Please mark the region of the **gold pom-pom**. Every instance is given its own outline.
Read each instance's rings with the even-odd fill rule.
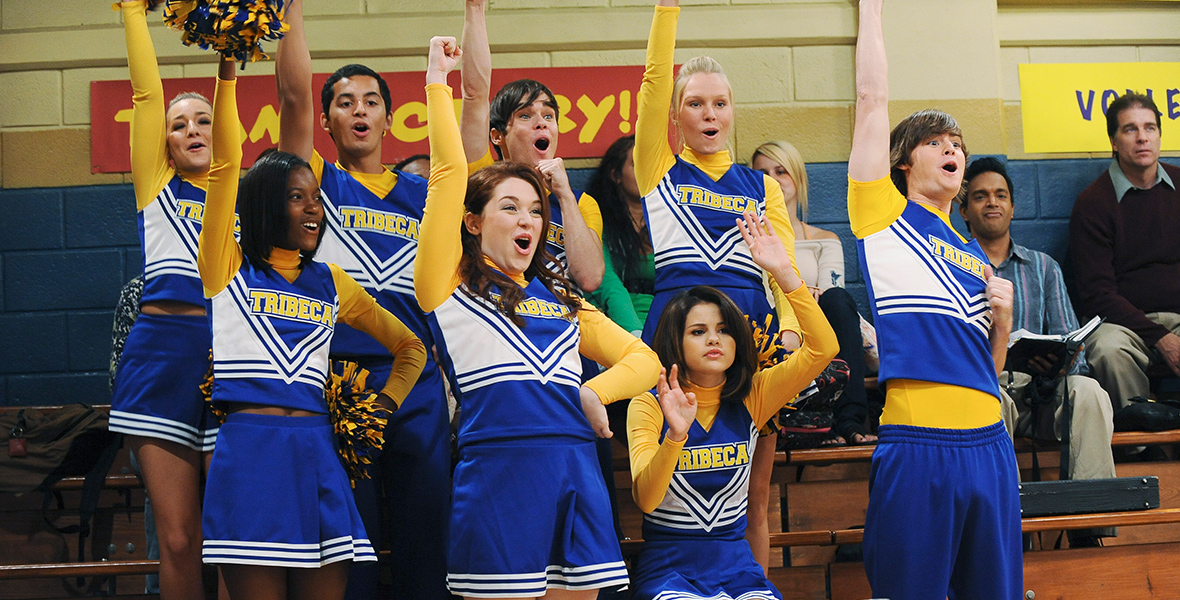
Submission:
[[[171,27],[182,31],[182,42],[186,45],[197,45],[204,49],[211,49],[242,63],[269,58],[260,47],[262,41],[279,39],[290,27],[282,21],[288,2],[284,0],[165,0],[164,21]]]
[[[753,336],[757,353],[759,370],[765,369],[779,363],[785,352],[780,340],[779,331],[770,332],[773,316],[768,314],[761,325],[748,317],[753,329]]]
[[[384,445],[383,433],[390,413],[377,402],[377,393],[365,387],[369,372],[353,361],[334,362],[325,391],[329,412],[337,438],[339,452],[354,488],[357,480],[370,478],[364,466],[372,463],[372,458]]]
[[[219,424],[224,424],[226,419],[227,413],[214,403],[212,397],[212,393],[214,385],[213,356],[212,350],[210,350],[209,357],[210,363],[203,382],[199,387],[205,401],[210,407],[212,412],[218,420]]]

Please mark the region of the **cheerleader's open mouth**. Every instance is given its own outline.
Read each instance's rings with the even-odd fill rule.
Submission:
[[[525,233],[514,238],[514,242],[521,254],[527,254],[531,246],[532,239],[530,234]]]
[[[550,140],[547,138],[538,138],[534,143],[534,147],[541,152],[546,152],[550,145]]]

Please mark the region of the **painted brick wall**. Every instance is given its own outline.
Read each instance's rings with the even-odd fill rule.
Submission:
[[[3,404],[51,404],[74,401],[109,402],[107,371],[113,310],[121,285],[142,270],[132,189],[128,184],[48,189],[0,190],[0,212],[23,217],[0,219],[0,398]],[[1107,159],[1009,161],[1009,169],[1015,188],[1015,214],[1011,229],[1017,243],[1045,252],[1062,262],[1067,252],[1069,214],[1075,197],[1110,165]],[[844,245],[847,287],[867,316],[867,297],[857,261],[855,241],[848,227],[846,207],[846,163],[815,163],[807,166],[810,183],[810,222],[840,235]],[[573,187],[584,187],[592,170],[580,169],[570,173]],[[952,220],[962,233],[967,231],[956,212]]]
[[[0,208],[7,216],[0,224],[0,273],[3,279],[0,307],[0,388],[4,404],[54,404],[73,401],[106,402],[109,398],[107,373],[113,310],[121,285],[143,269],[135,216],[135,200],[129,184],[48,189],[0,190]]]

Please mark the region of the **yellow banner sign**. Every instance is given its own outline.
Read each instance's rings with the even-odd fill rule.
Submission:
[[[1162,114],[1162,146],[1164,150],[1180,150],[1180,131],[1168,126],[1180,119],[1180,63],[1144,63],[1058,64],[1019,64],[1024,150],[1028,153],[1089,152],[1106,152],[1112,149],[1106,129],[1105,112],[1110,103],[1130,90],[1151,96]]]

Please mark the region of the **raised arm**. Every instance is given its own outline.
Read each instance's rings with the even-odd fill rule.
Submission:
[[[569,275],[583,291],[594,291],[601,285],[604,267],[601,242],[601,215],[596,200],[583,192],[580,198],[576,197],[569,183],[562,158],[542,159],[537,166],[548,188],[558,199],[563,219],[563,232],[566,264]],[[587,214],[596,221],[596,230],[588,221]]]
[[[240,126],[236,101],[236,74],[233,59],[222,56],[220,64],[213,108],[214,112],[212,157],[207,194],[199,240],[197,263],[206,298],[211,297],[221,292],[239,269],[242,259],[242,251],[234,238],[235,212],[242,153],[239,131]]]
[[[311,160],[316,122],[311,60],[306,40],[302,7],[303,0],[293,0],[287,9],[284,19],[290,28],[278,43],[275,70],[280,113],[279,149],[299,156],[305,160]]]
[[[875,181],[890,174],[890,159],[888,103],[888,70],[881,15],[884,0],[861,0],[859,6],[859,26],[855,58],[856,78],[856,107],[852,147],[848,166],[850,179],[863,182]]]
[[[628,407],[628,443],[633,481],[633,498],[643,512],[650,513],[658,507],[666,495],[681,452],[688,438],[689,427],[696,418],[697,408],[695,394],[680,389],[676,364],[669,375],[661,368],[655,397],[649,393],[636,397]],[[666,433],[660,440],[665,420],[669,426]]]
[[[754,261],[776,281],[798,322],[803,339],[801,346],[781,363],[756,375],[754,392],[745,400],[756,423],[764,422],[815,378],[839,351],[839,345],[831,326],[799,275],[793,263],[793,256],[787,253],[769,220],[747,213],[737,224]]]
[[[645,195],[654,190],[660,179],[675,161],[675,156],[668,143],[668,130],[670,106],[674,84],[673,71],[676,29],[679,12],[678,0],[658,0],[648,40],[646,65],[640,89],[637,96],[636,138],[634,152],[634,166],[640,194]]]
[[[461,76],[463,101],[460,122],[460,129],[464,150],[468,163],[475,163],[484,157],[489,150],[491,63],[491,56],[486,24],[487,0],[466,0],[462,41],[463,53]]]
[[[460,230],[463,216],[467,174],[467,165],[453,108],[452,91],[445,83],[447,74],[453,69],[462,55],[453,37],[436,37],[431,40],[426,79],[428,135],[431,149],[430,172],[425,209],[419,232],[419,247],[414,264],[414,287],[418,303],[424,312],[431,312],[445,301],[459,284],[458,270],[462,254]]]
[[[141,0],[121,3],[124,25],[130,77],[133,91],[133,108],[131,126],[131,151],[132,179],[138,209],[142,209],[152,201],[173,173],[169,165],[166,137],[166,103],[156,55],[154,51],[147,24],[145,3]]]

